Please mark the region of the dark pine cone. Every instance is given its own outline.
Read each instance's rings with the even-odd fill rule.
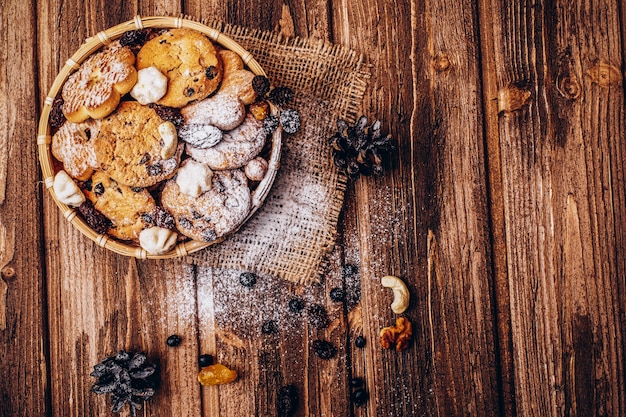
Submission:
[[[269,94],[268,99],[276,105],[278,106],[282,106],[290,102],[294,99],[294,91],[288,87],[277,87],[273,89]]]
[[[355,180],[362,174],[366,176],[375,175],[379,176],[383,174],[382,161],[382,154],[394,149],[390,135],[383,136],[380,130],[381,122],[377,120],[369,126],[367,117],[361,116],[354,126],[349,126],[347,122],[342,119],[338,119],[337,124],[337,132],[329,140],[334,152],[334,164],[341,169],[351,178]]]
[[[121,350],[96,365],[90,375],[99,379],[91,386],[91,391],[97,394],[111,394],[112,412],[118,413],[125,403],[129,404],[131,417],[136,417],[136,411],[141,409],[143,403],[154,395],[158,380],[156,372],[156,365],[148,362],[146,356],[143,352],[138,353],[128,352]]]

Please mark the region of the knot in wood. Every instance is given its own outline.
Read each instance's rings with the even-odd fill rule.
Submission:
[[[445,55],[438,55],[433,61],[433,65],[434,69],[438,72],[442,72],[448,70],[451,64],[449,58]]]
[[[15,276],[16,274],[15,269],[9,266],[5,266],[0,272],[0,275],[5,279],[13,279]]]
[[[530,89],[514,84],[510,84],[498,91],[498,113],[510,113],[520,109],[529,102],[531,95]]]
[[[570,100],[575,100],[580,96],[581,92],[581,86],[576,76],[565,75],[558,78],[556,84],[557,90],[560,94],[562,96]]]

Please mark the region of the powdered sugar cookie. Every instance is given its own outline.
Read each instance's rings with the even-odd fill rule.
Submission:
[[[207,191],[195,198],[181,192],[177,183],[173,179],[167,182],[162,192],[161,199],[162,205],[174,216],[178,230],[186,236],[192,239],[209,242],[213,241],[235,230],[245,219],[249,213],[251,201],[251,194],[245,174],[240,170],[213,172],[212,187]]]
[[[96,157],[94,145],[96,136],[99,134],[100,126],[100,120],[89,119],[83,123],[78,124],[66,121],[53,136],[51,150],[55,158],[63,163],[65,171],[72,177],[79,180],[85,180],[89,178],[95,169],[99,167]]]
[[[243,167],[249,161],[259,154],[265,143],[266,133],[263,127],[263,122],[255,119],[253,115],[248,115],[243,123],[233,130],[225,133],[222,139],[217,145],[205,149],[197,148],[188,144],[186,146],[187,153],[196,161],[206,163],[212,170],[225,170]]]

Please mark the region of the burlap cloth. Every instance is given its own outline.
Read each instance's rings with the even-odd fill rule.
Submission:
[[[296,100],[288,106],[298,109],[302,120],[301,130],[293,135],[283,135],[283,149],[280,169],[272,188],[263,206],[238,232],[223,242],[190,256],[192,263],[216,268],[244,270],[276,276],[298,283],[309,283],[318,280],[327,264],[327,257],[335,243],[337,223],[343,203],[346,179],[335,167],[332,160],[332,152],[327,140],[334,132],[337,117],[354,121],[370,75],[369,68],[362,56],[347,48],[315,40],[285,37],[277,34],[213,22],[210,25],[236,41],[252,54],[263,68],[274,86],[288,86],[296,92]]]

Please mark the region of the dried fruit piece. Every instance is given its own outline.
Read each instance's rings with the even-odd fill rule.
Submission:
[[[166,341],[166,344],[171,347],[175,347],[179,346],[182,342],[182,338],[178,335],[174,335],[176,334],[169,336]]]
[[[394,345],[396,351],[401,351],[407,349],[410,343],[412,336],[412,323],[405,317],[397,317],[395,326],[391,326],[381,329],[380,334],[380,338],[381,346],[386,349],[391,349]]]
[[[51,107],[49,118],[49,122],[52,129],[58,129],[66,120],[65,116],[62,110],[64,101],[60,93],[55,97],[55,98]]]
[[[249,112],[254,116],[256,120],[263,120],[268,116],[270,109],[268,101],[258,101],[253,103],[249,106]]]
[[[358,336],[355,340],[355,346],[358,348],[364,348],[366,344],[366,340],[364,336]]]
[[[198,375],[198,381],[203,385],[217,385],[226,384],[232,382],[236,380],[238,375],[236,371],[232,370],[221,364],[214,364],[202,368]]]
[[[369,397],[368,393],[367,392],[364,388],[362,388],[355,390],[351,395],[351,399],[355,406],[359,407],[364,405],[367,401]]]
[[[140,46],[145,44],[151,31],[150,29],[141,29],[135,30],[125,32],[120,39],[120,44],[123,46]]]
[[[298,392],[295,386],[290,384],[282,387],[281,388],[278,393],[277,400],[277,417],[292,417],[297,410],[298,402]]]
[[[90,226],[89,227],[99,234],[105,234],[111,226],[111,221],[94,207],[92,202],[89,200],[84,201],[78,208],[78,209],[86,223]]]
[[[350,380],[350,386],[356,388],[358,388],[364,385],[364,380],[361,378],[355,377]]]
[[[209,354],[201,354],[198,359],[198,363],[201,368],[209,366],[213,364],[214,360],[213,356]]]
[[[321,359],[330,359],[335,355],[337,351],[335,346],[329,342],[324,340],[314,340],[312,346],[315,354]]]
[[[172,122],[177,128],[182,126],[185,122],[180,110],[176,108],[159,105],[151,102],[148,106],[153,109],[162,120]]]

